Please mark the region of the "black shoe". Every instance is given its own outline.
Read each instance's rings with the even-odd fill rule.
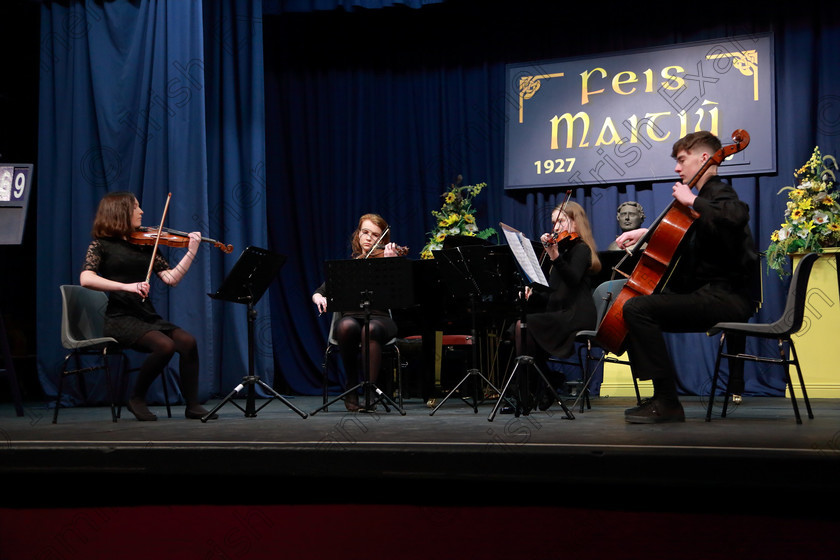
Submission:
[[[185,417],[188,419],[202,419],[210,412],[205,409],[200,405],[196,404],[194,405],[188,405],[185,411]],[[218,419],[218,415],[214,413],[207,419]]]
[[[135,417],[139,421],[156,421],[158,417],[149,410],[144,400],[136,397],[130,399],[126,405],[126,407]]]
[[[629,423],[656,423],[685,422],[685,414],[682,406],[679,401],[667,402],[661,399],[654,398],[648,400],[646,403],[636,409],[631,409],[625,412],[625,420]]]
[[[634,407],[625,410],[625,415],[632,414],[637,412],[649,404],[653,400],[653,396],[648,398],[645,398],[640,400],[638,405]]]
[[[362,408],[359,404],[358,399],[358,395],[355,393],[348,393],[344,398],[345,409],[349,412],[359,412]]]

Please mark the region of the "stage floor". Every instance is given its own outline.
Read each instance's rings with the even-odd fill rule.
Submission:
[[[812,400],[814,419],[808,419],[803,401],[799,402],[804,424],[796,424],[790,401],[784,398],[747,398],[721,419],[718,401],[711,422],[705,422],[706,397],[682,397],[687,417],[685,424],[633,425],[624,422],[623,411],[635,403],[632,398],[593,398],[591,408],[582,412],[567,401],[573,420],[556,404],[548,411],[519,416],[499,413],[489,420],[495,401],[482,402],[477,410],[453,396],[434,413],[420,398],[404,401],[404,416],[397,411],[349,414],[340,403],[313,415],[322,402],[320,397],[288,397],[287,403],[277,399],[256,401],[256,416],[249,417],[231,402],[219,409],[219,419],[205,422],[184,419],[182,406],[173,406],[173,418],[167,418],[165,407],[151,407],[160,419],[155,422],[137,422],[126,410],[120,422],[111,422],[108,407],[62,408],[57,424],[52,424],[52,410],[39,403],[27,403],[24,417],[17,417],[11,403],[0,404],[0,473],[21,479],[82,481],[87,477],[142,480],[146,491],[132,499],[148,503],[229,502],[232,493],[208,493],[208,488],[251,483],[260,487],[253,496],[282,503],[298,499],[292,489],[299,484],[307,487],[307,502],[343,500],[335,491],[336,483],[370,481],[374,490],[366,500],[413,504],[427,497],[437,503],[543,503],[553,495],[573,500],[598,492],[603,501],[654,490],[734,492],[754,496],[776,496],[792,490],[800,496],[838,497],[840,465],[840,399]],[[81,500],[88,504],[119,505],[125,494],[81,492],[74,497],[73,484],[63,484],[61,496],[42,493],[36,499],[46,507]],[[176,496],[157,483],[161,479],[186,481]],[[308,415],[304,419],[290,405]],[[3,500],[15,504],[8,493]]]

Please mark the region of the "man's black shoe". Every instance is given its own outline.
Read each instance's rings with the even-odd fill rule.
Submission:
[[[636,409],[629,409],[625,414],[625,420],[629,423],[654,423],[685,422],[685,414],[682,405],[677,401],[670,403],[655,398],[650,399],[641,406]]]
[[[633,414],[637,412],[649,404],[653,399],[652,397],[648,397],[640,400],[638,405],[634,407],[625,410],[625,415]]]

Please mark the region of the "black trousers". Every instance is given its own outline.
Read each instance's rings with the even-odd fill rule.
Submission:
[[[666,346],[664,332],[704,332],[718,322],[743,322],[751,317],[755,309],[749,297],[732,291],[728,285],[707,285],[694,292],[685,294],[663,293],[634,297],[625,302],[623,310],[624,321],[627,327],[626,346],[633,376],[640,380],[676,378],[676,368]],[[743,392],[743,361],[730,360],[730,387],[733,393]],[[745,338],[741,336],[727,338],[727,352],[740,354],[745,348]]]

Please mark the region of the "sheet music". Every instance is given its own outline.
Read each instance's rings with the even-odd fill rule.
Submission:
[[[548,282],[537,258],[530,240],[519,231],[505,224],[500,222],[500,225],[505,235],[507,241],[517,262],[531,284],[536,283],[548,288]]]

